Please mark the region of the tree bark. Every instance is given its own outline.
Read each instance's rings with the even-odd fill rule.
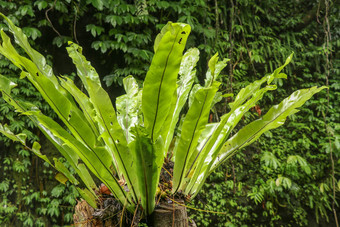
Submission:
[[[184,206],[179,205],[175,203],[176,204],[161,204],[153,213],[151,217],[152,221],[151,222],[152,227],[166,227],[170,226],[175,227],[187,227],[191,226],[192,227],[196,226],[193,222],[189,223],[188,218],[186,207]],[[180,201],[178,202],[184,205],[184,201]]]
[[[94,210],[85,200],[83,200],[78,202],[75,208],[75,212],[73,216],[74,223],[76,227],[91,227],[93,223],[92,222]]]
[[[74,225],[77,227],[99,227],[106,226],[104,227],[115,226],[135,226],[139,225],[136,222],[132,224],[121,218],[121,215],[115,215],[112,219],[112,215],[103,215],[102,217],[98,217],[97,213],[101,212],[104,213],[120,213],[115,210],[111,212],[110,211],[113,208],[109,207],[102,209],[93,209],[86,201],[82,200],[83,201],[79,201],[75,208],[74,219]],[[189,222],[186,207],[175,203],[173,204],[162,204],[158,206],[150,217],[148,217],[147,222],[149,227],[196,227],[196,224],[192,221]],[[184,205],[183,201],[179,201],[177,202]]]

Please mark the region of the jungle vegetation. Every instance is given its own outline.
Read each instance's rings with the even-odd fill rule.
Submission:
[[[177,2],[155,1],[66,1],[19,1],[13,2],[1,1],[1,11],[23,29],[33,47],[46,56],[56,74],[69,74],[75,84],[80,85],[75,76],[71,60],[66,63],[67,56],[65,50],[68,41],[79,43],[84,49],[84,54],[98,70],[110,96],[115,98],[123,93],[123,79],[132,74],[140,84],[144,79],[153,55],[153,39],[168,20],[190,24],[193,32],[187,41],[187,47],[199,47],[201,60],[197,64],[197,83],[203,84],[205,72],[208,68],[208,60],[216,53],[231,60],[218,78],[225,92],[236,95],[223,98],[210,113],[211,122],[218,122],[221,116],[228,111],[229,103],[235,100],[238,91],[282,65],[291,52],[295,52],[294,61],[284,69],[289,76],[285,82],[281,77],[272,81],[277,87],[276,93],[268,93],[249,113],[245,114],[238,129],[263,115],[274,105],[297,89],[325,85],[330,89],[322,91],[304,106],[299,113],[288,118],[286,126],[267,133],[255,143],[236,155],[209,177],[208,182],[194,201],[192,206],[222,213],[192,212],[192,218],[201,226],[216,222],[227,226],[256,223],[266,225],[304,225],[334,223],[334,217],[338,212],[337,199],[339,188],[338,174],[339,130],[339,85],[338,38],[339,34],[338,27],[339,10],[334,1],[309,2],[289,1],[260,2],[252,1],[233,1],[222,3],[218,1],[181,1]],[[40,160],[19,144],[14,144],[1,136],[1,165],[2,173],[0,187],[1,192],[0,221],[6,224],[21,223],[29,226],[60,225],[71,223],[78,192],[74,186],[55,183],[54,177],[56,173],[47,163]],[[13,112],[7,103],[1,101],[1,124],[8,124],[10,129],[16,133],[25,132],[28,142],[33,145],[36,140],[42,145],[42,150],[56,154],[30,120]],[[34,88],[24,80],[18,80],[19,70],[1,57],[1,74],[10,75],[10,79],[20,85],[11,92],[20,100],[29,100],[48,116],[57,119],[55,114]],[[2,28],[7,29],[6,24],[1,24]]]

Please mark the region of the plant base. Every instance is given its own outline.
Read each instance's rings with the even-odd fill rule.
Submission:
[[[87,202],[83,200],[78,202],[75,208],[74,221],[74,225],[77,227],[97,227],[122,226],[138,226],[139,212],[133,220],[132,214],[127,214],[126,211],[122,219],[122,206],[116,201],[112,198],[108,198],[102,205],[100,209],[93,209]],[[149,227],[196,227],[194,222],[189,223],[187,213],[186,207],[176,204],[167,204],[163,202],[163,203],[158,206],[153,213],[148,219],[147,222]],[[179,203],[184,204],[183,201],[178,201]]]

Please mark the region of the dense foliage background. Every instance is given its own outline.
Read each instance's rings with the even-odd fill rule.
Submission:
[[[323,91],[302,107],[300,112],[289,119],[284,126],[264,135],[260,140],[236,155],[212,175],[200,194],[190,206],[219,213],[203,212],[192,209],[189,213],[199,226],[234,226],[249,225],[302,226],[335,226],[334,215],[340,213],[339,204],[340,179],[339,175],[340,135],[339,96],[340,92],[339,75],[340,18],[339,1],[319,0],[306,1],[294,0],[281,1],[277,0],[232,0],[228,1],[194,0],[167,1],[147,0],[124,1],[120,0],[20,0],[16,1],[0,0],[0,10],[24,30],[27,36],[32,40],[31,44],[48,58],[57,74],[67,74],[74,78],[74,68],[64,49],[70,39],[84,47],[84,53],[98,71],[109,93],[114,97],[122,93],[122,79],[130,74],[142,81],[152,58],[153,41],[162,26],[169,20],[189,23],[193,28],[187,47],[197,46],[201,52],[201,59],[198,66],[197,82],[206,71],[208,58],[218,51],[220,55],[231,59],[221,78],[225,91],[235,94],[244,86],[270,72],[284,61],[291,52],[295,52],[293,63],[287,67],[288,80],[277,80],[278,89],[265,97],[243,120],[244,124],[258,118],[272,106],[297,89],[313,86],[329,85],[329,91]],[[18,144],[14,144],[0,135],[0,225],[48,226],[72,223],[72,216],[78,195],[72,186],[58,184],[54,177],[56,173],[35,156]],[[23,131],[29,135],[29,142],[40,140],[43,146],[42,153],[58,154],[27,118],[18,115],[0,98],[0,123],[7,123],[14,132],[18,133]],[[21,99],[29,99],[47,114],[55,117],[49,107],[31,85],[24,80],[15,79],[20,86],[12,91]],[[17,69],[0,55],[0,73],[13,78],[18,78]],[[212,114],[214,121],[227,110],[231,97],[224,99]],[[0,27],[6,30],[6,25],[0,21]]]

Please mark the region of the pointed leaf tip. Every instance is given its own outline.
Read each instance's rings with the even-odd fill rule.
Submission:
[[[189,25],[181,23],[173,23],[169,22],[162,30],[155,40],[155,54],[152,60],[152,62],[144,82],[144,87],[142,95],[142,109],[146,128],[152,140],[153,141],[157,140],[162,132],[167,126],[164,125],[166,119],[169,113],[174,93],[176,90],[176,83],[185,45],[191,29]]]

